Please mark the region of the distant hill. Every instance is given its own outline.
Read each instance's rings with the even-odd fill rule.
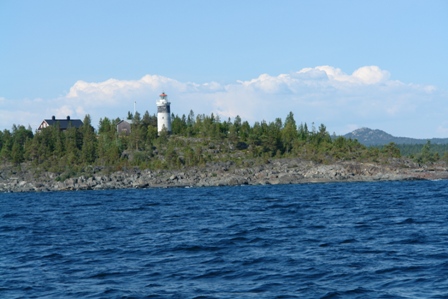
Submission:
[[[442,138],[420,139],[404,137],[396,137],[381,130],[375,129],[375,130],[367,128],[361,128],[349,133],[344,135],[345,138],[357,139],[360,143],[367,146],[378,145],[384,145],[393,142],[396,144],[426,144],[429,139],[432,144],[448,144],[448,138]]]

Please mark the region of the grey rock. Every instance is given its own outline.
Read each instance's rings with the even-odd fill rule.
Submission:
[[[195,167],[178,171],[156,170],[158,171],[130,169],[107,174],[99,173],[99,168],[95,167],[95,176],[80,176],[76,178],[69,178],[64,181],[56,181],[61,175],[45,172],[37,175],[31,171],[15,171],[13,175],[11,170],[6,167],[0,168],[0,192],[29,192],[35,191],[39,192],[63,190],[88,190],[93,189],[98,190],[107,189],[165,187],[208,186],[241,185],[274,184],[294,184],[308,182],[360,181],[397,180],[422,179],[448,179],[448,173],[445,165],[438,166],[436,165],[420,167],[406,160],[395,159],[386,165],[381,165],[369,163],[342,162],[329,165],[324,165],[298,159],[281,159],[268,161],[265,165],[253,165],[252,160],[242,163],[247,167],[236,167],[234,163],[230,162],[210,163],[204,168]]]

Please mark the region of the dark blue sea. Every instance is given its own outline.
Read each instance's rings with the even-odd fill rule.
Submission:
[[[290,185],[162,189],[0,194],[0,298],[448,298],[448,181],[412,181],[408,182],[340,183]]]

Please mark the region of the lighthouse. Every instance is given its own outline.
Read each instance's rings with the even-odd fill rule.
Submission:
[[[157,121],[158,133],[160,133],[164,127],[169,134],[171,131],[171,127],[170,106],[171,102],[168,102],[167,95],[163,91],[158,101],[157,102],[157,107],[158,111],[157,116]]]

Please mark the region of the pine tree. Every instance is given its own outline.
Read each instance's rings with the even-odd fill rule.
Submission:
[[[11,154],[12,162],[16,164],[19,164],[24,161],[24,150],[22,144],[17,140],[15,140],[13,144]]]
[[[94,129],[91,125],[91,119],[89,114],[87,114],[83,120],[83,124],[81,128],[82,138],[82,147],[81,151],[82,161],[85,163],[93,163],[95,160],[97,155],[96,154],[96,146],[97,140],[95,134]]]
[[[14,143],[13,140],[12,135],[10,131],[5,129],[3,132],[2,141],[2,146],[0,154],[0,157],[6,160],[11,160],[11,155],[13,144]]]
[[[298,138],[298,135],[297,128],[293,113],[291,111],[286,118],[284,126],[282,130],[281,131],[281,140],[286,153],[290,152],[293,146],[294,141]]]

